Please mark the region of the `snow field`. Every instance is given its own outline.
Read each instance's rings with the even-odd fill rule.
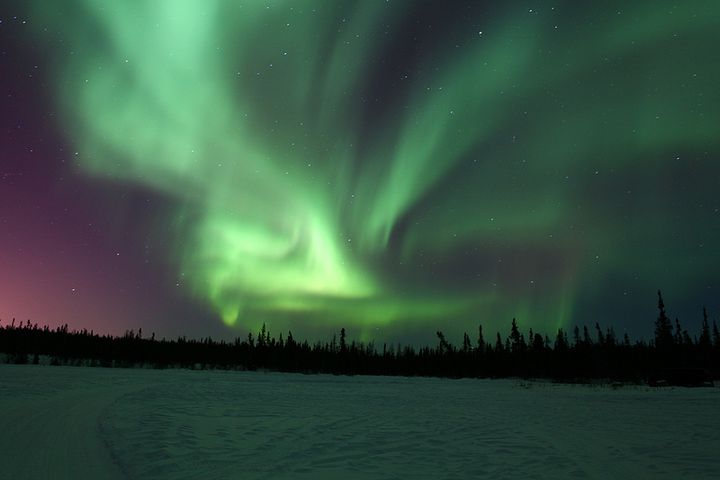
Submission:
[[[515,380],[459,380],[393,377],[343,377],[272,373],[0,365],[0,479],[73,479],[126,478],[130,479],[263,478],[301,479],[500,478],[718,478],[720,470],[720,388],[685,389],[619,388],[563,385]]]

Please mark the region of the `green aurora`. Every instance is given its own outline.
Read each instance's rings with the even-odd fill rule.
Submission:
[[[63,33],[61,43],[39,28],[37,32],[57,59],[56,92],[62,125],[76,153],[78,171],[92,179],[141,186],[168,197],[176,207],[154,227],[166,243],[167,256],[200,301],[208,303],[226,325],[252,329],[267,321],[276,330],[302,325],[351,326],[362,339],[414,325],[472,331],[480,321],[494,329],[516,316],[523,324],[548,332],[578,320],[579,310],[602,304],[602,297],[628,295],[652,307],[653,298],[638,297],[666,285],[679,297],[703,286],[718,264],[718,150],[720,135],[720,54],[720,3],[713,1],[580,4],[573,2],[501,2],[483,7],[454,4],[401,1],[227,1],[211,0],[89,1],[36,3],[37,24]]]

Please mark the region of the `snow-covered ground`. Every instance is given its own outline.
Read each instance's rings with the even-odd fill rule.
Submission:
[[[642,387],[612,388],[531,383],[514,380],[457,380],[410,378],[307,376],[294,374],[206,371],[115,369],[0,365],[0,479],[93,479],[116,478],[144,479],[387,478],[720,478],[720,388],[654,389]]]

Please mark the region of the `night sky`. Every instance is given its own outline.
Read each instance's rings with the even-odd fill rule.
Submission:
[[[555,328],[598,323],[638,338],[652,336],[657,288],[663,290],[669,313],[695,334],[706,304],[712,321],[720,315],[720,2],[711,1],[566,2],[161,0],[0,1],[0,317],[114,333],[141,327],[160,336],[241,336],[267,322],[272,334],[291,329],[297,338],[326,338],[344,326],[352,338],[429,343],[440,328],[455,342],[463,330],[507,331],[514,316],[522,328],[554,334]]]

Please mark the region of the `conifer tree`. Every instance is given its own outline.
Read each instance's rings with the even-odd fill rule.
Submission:
[[[477,350],[480,353],[484,353],[485,349],[485,344],[482,325],[480,324],[478,328]]]
[[[574,327],[573,334],[573,345],[575,349],[577,349],[580,343],[580,335],[579,328],[576,324]]]
[[[513,318],[511,328],[510,338],[511,344],[511,350],[513,353],[517,353],[523,350],[524,340],[519,331],[516,320],[517,319]]]
[[[496,335],[495,352],[500,353],[504,351],[503,341],[499,332],[498,331]]]
[[[605,344],[605,337],[600,327],[598,322],[596,322],[595,327],[597,332],[598,342],[599,346],[604,346]]]
[[[682,329],[678,318],[676,317],[675,321],[675,325],[674,344],[680,346],[684,343],[683,340]]]
[[[471,343],[469,335],[465,331],[463,339],[463,345],[462,350],[463,348],[463,353],[468,353],[471,349]]]
[[[261,329],[262,330],[258,333],[257,344],[258,347],[264,347],[266,344],[266,337],[267,331],[265,323],[263,323]]]
[[[689,347],[692,347],[694,343],[687,330],[685,328],[682,332],[682,344]]]
[[[532,350],[535,352],[541,352],[543,351],[545,347],[545,343],[544,339],[542,335],[538,333],[535,333],[532,339],[531,346],[532,344]]]
[[[437,331],[436,334],[439,340],[439,345],[438,349],[440,354],[443,354],[450,351],[450,346],[446,339],[444,335],[441,331]]]
[[[554,346],[554,349],[559,352],[564,352],[568,350],[567,339],[564,332],[562,328],[558,328]]]
[[[655,346],[657,349],[666,351],[671,349],[673,344],[673,338],[672,327],[669,319],[666,314],[662,295],[660,290],[658,290],[658,303],[659,315],[655,324]]]
[[[711,345],[710,328],[709,328],[707,312],[705,307],[703,307],[703,320],[702,324],[701,333],[698,343],[700,347],[703,351],[708,351]]]
[[[344,353],[345,352],[347,351],[346,337],[346,333],[345,328],[342,328],[340,334],[340,351]]]
[[[616,344],[616,336],[613,327],[608,327],[606,331],[605,340],[606,345],[611,348],[615,346]]]

